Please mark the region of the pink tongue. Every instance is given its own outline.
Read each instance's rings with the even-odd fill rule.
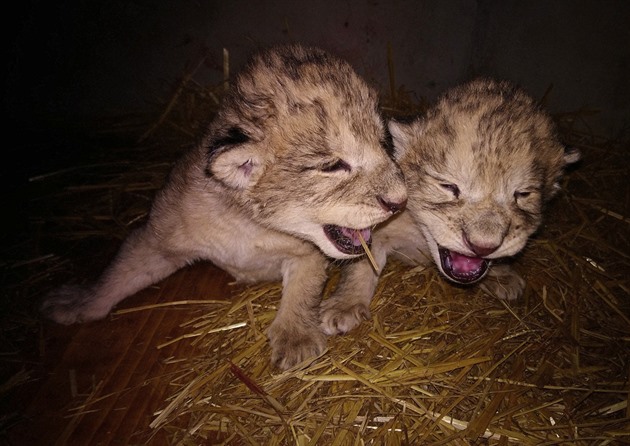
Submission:
[[[452,269],[455,273],[461,275],[466,274],[470,272],[478,271],[480,267],[484,261],[484,259],[475,257],[468,257],[458,253],[451,251],[450,253]]]
[[[371,233],[370,229],[365,229],[357,230],[349,228],[342,227],[341,230],[342,234],[347,237],[351,240],[354,246],[359,246],[362,245],[358,235],[359,231],[365,242],[369,241],[371,237]]]

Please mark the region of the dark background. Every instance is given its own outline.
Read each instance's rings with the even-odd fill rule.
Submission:
[[[388,96],[389,92],[388,47],[395,70],[394,87],[404,89],[413,100],[432,100],[445,89],[479,74],[517,81],[536,98],[546,97],[545,106],[554,113],[574,112],[586,128],[584,146],[593,132],[624,141],[608,153],[603,143],[588,151],[583,186],[594,203],[614,203],[610,207],[625,216],[628,203],[627,156],[621,156],[630,135],[630,0],[425,0],[251,1],[26,0],[4,8],[5,51],[2,101],[4,130],[0,168],[0,202],[3,207],[0,270],[0,321],[4,361],[0,361],[0,379],[11,375],[25,363],[44,377],[57,367],[67,342],[77,330],[42,323],[36,313],[37,298],[58,283],[101,271],[138,215],[148,208],[152,190],[137,191],[125,184],[151,179],[158,185],[164,177],[146,166],[171,161],[178,147],[165,154],[168,141],[152,141],[136,146],[137,137],[121,141],[120,132],[102,132],[147,113],[149,125],[168,100],[184,75],[203,60],[193,79],[201,86],[217,86],[223,78],[223,48],[229,51],[231,72],[235,73],[254,49],[274,43],[301,42],[318,45],[349,60],[358,72]],[[619,274],[625,265],[613,241],[608,249],[574,247],[609,266],[610,274]],[[15,413],[15,401],[30,404],[29,393],[39,390],[37,385],[17,388],[12,398],[0,403]],[[624,237],[625,221],[603,220],[610,234]],[[36,176],[69,171],[67,175],[50,175],[46,181],[28,181]],[[108,350],[89,345],[97,354],[84,356],[92,361]],[[32,420],[20,421],[19,427],[28,430]],[[0,414],[0,438],[7,423]],[[620,200],[606,199],[616,191]],[[45,343],[48,355],[40,354]],[[140,134],[148,128],[138,124]],[[601,110],[589,116],[587,110]]]
[[[237,70],[255,47],[272,43],[295,41],[317,44],[348,59],[362,75],[384,91],[388,91],[387,48],[391,46],[397,87],[403,86],[417,96],[431,100],[446,88],[478,74],[491,75],[517,81],[538,99],[553,85],[547,104],[552,112],[573,111],[583,108],[603,110],[590,121],[599,130],[614,137],[628,131],[630,112],[630,2],[623,0],[594,1],[574,0],[532,1],[448,0],[249,1],[241,0],[203,1],[90,1],[66,0],[53,2],[34,0],[18,3],[15,12],[5,15],[9,31],[4,110],[12,129],[56,127],[73,120],[139,111],[163,101],[188,67],[197,63],[203,55],[209,56],[195,77],[201,84],[221,81],[223,48],[229,49],[232,73]]]

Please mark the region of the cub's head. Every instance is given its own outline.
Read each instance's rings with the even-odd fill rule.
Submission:
[[[313,242],[326,254],[335,258],[349,258],[363,253],[359,235],[368,243],[371,237],[371,228],[405,207],[407,195],[402,173],[391,157],[391,141],[378,110],[376,93],[357,75],[347,63],[319,49],[292,45],[273,48],[255,56],[236,80],[206,138],[208,158],[206,174],[219,185],[224,195],[256,221],[270,228]]]
[[[552,121],[524,92],[509,83],[480,79],[449,90],[424,117],[409,124],[391,122],[390,127],[396,149],[396,154],[406,178],[409,191],[408,209],[425,236],[435,263],[446,277],[458,283],[474,283],[487,273],[492,260],[512,256],[522,250],[530,236],[540,225],[544,204],[559,190],[559,180],[566,165],[579,159],[578,151],[566,150],[558,140]]]

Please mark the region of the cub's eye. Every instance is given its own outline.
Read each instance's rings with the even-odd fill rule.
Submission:
[[[514,196],[515,200],[522,199],[529,197],[531,195],[531,191],[516,191],[514,194]]]
[[[332,172],[343,171],[350,172],[351,168],[349,164],[344,161],[341,159],[325,165],[320,168],[320,171],[325,172]]]
[[[457,185],[449,183],[441,183],[440,186],[444,189],[448,191],[453,194],[455,198],[459,198],[460,192],[460,191]]]

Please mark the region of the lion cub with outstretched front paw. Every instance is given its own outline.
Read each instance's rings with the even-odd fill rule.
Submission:
[[[369,241],[372,227],[404,208],[407,197],[403,174],[385,150],[388,141],[384,123],[377,106],[377,94],[343,61],[319,49],[289,44],[258,53],[237,78],[203,140],[176,164],[165,186],[156,196],[147,222],[126,239],[116,257],[97,282],[87,286],[65,286],[51,293],[42,305],[43,314],[60,323],[69,324],[103,318],[124,298],[164,278],[185,265],[200,259],[209,260],[243,282],[283,280],[283,292],[277,315],[268,331],[273,362],[283,370],[323,351],[327,340],[319,325],[319,307],[329,258],[346,259],[363,254],[360,236]]]
[[[395,146],[395,157],[403,170],[408,188],[409,199],[406,211],[377,227],[373,235],[372,251],[379,269],[383,268],[389,255],[414,264],[434,263],[445,277],[454,283],[469,284],[478,282],[485,291],[500,298],[515,299],[522,293],[526,282],[506,264],[493,264],[498,260],[508,258],[520,252],[541,223],[543,206],[559,189],[559,180],[566,165],[580,159],[576,150],[566,150],[559,141],[551,119],[520,89],[509,83],[485,79],[479,79],[447,91],[426,115],[408,124],[392,121],[389,126]],[[322,329],[328,334],[347,332],[369,316],[369,305],[379,276],[367,261],[359,261],[345,267],[339,286],[333,295],[321,304]]]

